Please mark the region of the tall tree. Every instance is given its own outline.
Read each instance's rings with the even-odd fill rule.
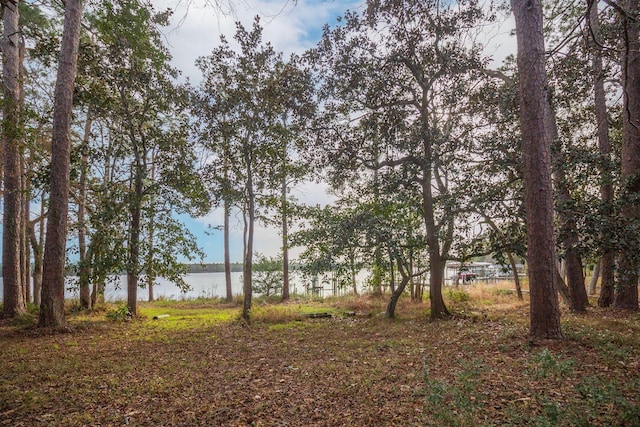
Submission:
[[[640,233],[638,229],[638,223],[640,219],[640,204],[637,200],[640,196],[640,28],[637,20],[639,0],[625,0],[620,17],[622,24],[622,49],[621,60],[623,99],[622,114],[623,121],[622,132],[621,170],[622,189],[622,208],[621,212],[625,236],[624,243],[620,252],[618,272],[618,285],[614,305],[619,308],[638,310],[638,287],[640,259]]]
[[[554,281],[556,276],[553,218],[553,197],[551,179],[550,138],[546,128],[545,114],[549,113],[548,109],[542,5],[540,0],[510,0],[515,17],[518,49],[518,67],[520,83],[520,119],[521,127],[526,211],[530,293],[530,335],[535,338],[558,339],[562,337],[558,299]]]
[[[77,67],[78,50],[83,9],[81,0],[66,0],[64,26],[55,92],[52,140],[52,159],[51,164],[50,199],[44,255],[42,300],[39,323],[41,327],[59,326],[65,324],[64,301],[64,269],[66,257],[67,219],[69,199],[70,139],[74,86]]]
[[[597,134],[600,157],[598,164],[601,176],[600,185],[600,192],[606,224],[611,224],[614,219],[612,213],[614,194],[611,167],[611,144],[609,132],[609,125],[605,87],[605,72],[603,64],[602,44],[598,6],[598,0],[587,0],[588,38],[592,54],[592,65],[595,117],[597,125]],[[614,301],[615,269],[615,252],[612,240],[611,225],[601,232],[601,261],[596,265],[599,265],[601,288],[598,303],[598,307],[609,307]]]
[[[350,12],[342,19],[346,23],[333,29],[326,29],[318,48],[308,56],[317,63],[324,81],[321,93],[325,108],[324,123],[317,125],[321,132],[320,148],[325,154],[326,164],[331,170],[331,181],[339,186],[348,186],[363,169],[377,170],[382,181],[413,190],[412,197],[423,217],[429,251],[431,316],[435,319],[450,315],[442,295],[446,261],[450,258],[455,238],[464,234],[458,227],[468,228],[470,222],[462,220],[469,216],[461,201],[469,194],[459,172],[478,128],[468,112],[472,89],[482,77],[478,71],[484,66],[480,45],[469,42],[471,29],[485,17],[475,1],[461,2],[454,7],[440,2],[380,2],[370,3],[365,14]]]
[[[2,2],[3,22],[2,48],[3,68],[3,88],[4,102],[2,128],[2,170],[4,186],[3,238],[2,251],[3,297],[3,317],[13,317],[26,311],[23,277],[23,267],[21,254],[24,226],[22,180],[22,149],[22,121],[20,112],[21,98],[21,87],[20,76],[21,72],[20,47],[23,42],[19,27],[19,0],[6,0]]]

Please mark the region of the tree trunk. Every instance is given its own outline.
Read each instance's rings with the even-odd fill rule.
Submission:
[[[246,225],[246,234],[243,270],[243,291],[244,295],[242,317],[248,322],[250,322],[250,313],[252,302],[252,271],[253,249],[254,226],[255,220],[255,197],[253,185],[253,178],[252,174],[251,163],[247,162],[248,166],[247,175],[247,211],[248,221]]]
[[[140,154],[136,151],[136,156],[135,175],[133,179],[134,192],[130,208],[129,252],[127,272],[127,306],[132,316],[137,316],[137,295],[140,266],[140,245],[141,223],[141,208],[143,193],[143,173],[142,160]]]
[[[507,254],[510,264],[512,271],[518,300],[523,301],[524,299],[517,269],[516,263],[512,253],[508,252]]]
[[[283,278],[282,301],[287,301],[290,297],[289,260],[288,224],[287,188],[286,179],[286,174],[283,174],[283,177],[281,185],[281,203],[282,225],[282,242],[283,264]],[[286,171],[286,144],[283,144],[285,148],[285,163],[284,167]]]
[[[636,20],[636,16],[639,4],[639,0],[626,0],[626,10],[631,16],[622,16],[624,45],[622,51],[622,62],[623,104],[622,114],[623,118],[621,163],[623,171],[621,175],[623,202],[621,213],[626,235],[619,259],[619,275],[614,304],[618,308],[638,310],[638,273],[640,250],[640,236],[637,231],[637,224],[640,219],[640,205],[635,200],[640,194],[640,126],[640,46],[639,31]]]
[[[31,197],[31,184],[27,181],[26,170],[27,165],[23,158],[22,164],[21,185],[23,196],[22,216],[20,238],[22,271],[23,277],[21,281],[25,304],[31,301],[31,279],[30,275],[31,271],[31,265],[30,261],[31,257],[29,242],[30,205]]]
[[[23,217],[22,212],[23,204],[22,200],[21,141],[22,136],[20,106],[20,58],[19,47],[21,43],[21,36],[18,25],[19,15],[18,7],[20,2],[16,1],[4,6],[2,49],[3,57],[3,88],[4,102],[2,135],[3,159],[4,199],[3,232],[2,258],[3,290],[3,317],[12,317],[26,312],[26,303],[22,283],[23,276],[21,259],[22,227]]]
[[[34,260],[33,277],[33,301],[35,305],[39,306],[41,303],[42,275],[43,263],[43,247],[42,243],[44,240],[44,232],[43,234],[44,225],[41,221],[40,228],[41,226],[40,240],[37,239],[34,226],[29,226],[29,236]],[[42,204],[42,209],[44,212],[44,201]]]
[[[44,255],[42,300],[39,323],[41,327],[59,326],[65,324],[64,303],[64,274],[69,192],[70,148],[70,133],[72,114],[74,82],[76,74],[78,50],[82,12],[82,2],[78,0],[66,0],[64,26],[58,71],[54,97],[54,115],[53,119],[50,199]]]
[[[605,77],[601,52],[597,42],[600,36],[600,26],[597,0],[587,0],[587,6],[591,2],[588,17],[592,35],[596,40],[590,43],[593,49],[592,69],[594,81],[594,97],[595,117],[597,122],[598,136],[598,145],[600,153],[599,167],[601,176],[600,185],[600,190],[606,226],[602,232],[602,257],[600,262],[601,288],[598,307],[608,307],[613,303],[614,295],[615,277],[614,273],[615,256],[612,244],[612,229],[615,218],[612,212],[613,194],[613,182],[611,166],[611,148],[605,90],[604,83]]]
[[[588,287],[588,294],[591,295],[595,295],[597,286],[598,279],[600,275],[601,264],[601,260],[599,260],[599,261],[595,263],[593,272]]]
[[[399,259],[396,259],[397,263],[398,271],[402,278],[400,283],[392,293],[388,304],[385,313],[385,317],[391,319],[395,318],[395,309],[398,301],[400,297],[404,291],[411,278],[412,271],[406,272],[404,269]]]
[[[79,181],[78,210],[78,231],[79,261],[80,265],[79,272],[79,279],[80,307],[89,310],[92,308],[92,304],[90,284],[90,266],[87,257],[86,226],[85,218],[87,187],[87,177],[89,165],[88,162],[88,154],[92,122],[92,116],[91,108],[88,109],[81,149],[81,167]]]
[[[224,265],[225,275],[226,297],[226,302],[233,302],[231,274],[230,251],[230,238],[229,236],[230,232],[229,228],[230,216],[230,204],[225,196],[224,205],[224,228],[223,232],[224,234]]]
[[[530,295],[530,335],[534,338],[557,339],[562,337],[559,306],[554,279],[556,273],[553,222],[553,196],[551,179],[550,136],[546,134],[545,115],[547,108],[547,98],[542,4],[540,0],[510,0],[515,17],[518,49],[518,67],[520,82],[520,116],[523,151],[523,162],[527,231]]]
[[[148,239],[147,258],[145,264],[148,295],[148,301],[154,301],[154,285],[156,277],[153,260],[154,258],[154,237],[155,229],[154,225],[156,212],[153,197],[150,197],[148,213],[149,217],[148,226]],[[150,159],[151,163],[150,174],[150,178],[151,182],[156,182],[155,169],[155,150],[152,150]]]

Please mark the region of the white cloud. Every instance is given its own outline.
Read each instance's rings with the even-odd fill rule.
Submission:
[[[205,0],[155,0],[154,4],[157,10],[171,8],[174,12],[171,26],[164,29],[165,39],[173,55],[173,65],[194,83],[200,80],[200,73],[195,66],[195,60],[210,53],[215,46],[219,45],[220,35],[224,35],[231,43],[236,30],[235,21],[241,22],[246,28],[250,28],[256,15],[260,16],[264,30],[263,41],[272,43],[275,49],[287,57],[292,53],[300,53],[313,46],[317,43],[323,24],[334,22],[336,17],[342,14],[349,8],[357,7],[361,2],[344,2],[317,0],[303,0],[295,2],[284,0],[272,0],[252,1],[234,6],[233,11],[220,11],[209,5],[205,5]]]

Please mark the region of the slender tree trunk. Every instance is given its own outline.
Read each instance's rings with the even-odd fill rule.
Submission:
[[[407,272],[405,271],[400,259],[397,259],[397,265],[398,271],[402,278],[400,283],[392,293],[388,304],[385,313],[385,317],[391,319],[395,318],[395,310],[398,301],[400,297],[404,291],[411,278],[411,271]]]
[[[640,235],[637,231],[637,225],[640,220],[640,204],[635,200],[640,194],[640,47],[639,30],[636,18],[639,4],[639,0],[626,0],[626,10],[632,16],[622,16],[624,45],[622,49],[622,60],[623,106],[622,114],[623,118],[622,165],[622,190],[624,203],[621,212],[626,236],[619,259],[618,278],[618,285],[614,303],[615,307],[634,310],[638,310],[638,273],[640,253]]]
[[[154,240],[155,228],[154,226],[156,213],[154,203],[154,199],[152,196],[149,201],[148,241],[147,258],[145,264],[147,284],[148,294],[148,301],[154,301],[154,285],[156,278],[156,274],[154,268]],[[151,182],[155,182],[156,179],[155,174],[155,150],[152,150],[150,159],[151,163],[150,174],[150,178]]]
[[[253,249],[254,228],[255,218],[255,197],[253,185],[253,177],[252,173],[251,162],[247,162],[248,166],[247,175],[247,212],[248,220],[246,232],[246,239],[243,269],[243,289],[244,295],[242,316],[248,323],[250,320],[250,313],[252,302],[252,271]]]
[[[41,301],[43,270],[43,253],[45,237],[45,207],[46,203],[45,198],[45,191],[43,190],[41,195],[39,227],[39,235],[36,239],[35,228],[35,223],[31,228],[30,240],[31,242],[34,260],[33,285],[33,290],[34,304],[40,307]]]
[[[226,297],[227,302],[233,302],[231,274],[230,251],[230,236],[229,238],[230,230],[229,231],[230,223],[230,204],[225,197],[224,204],[224,265],[225,275]]]
[[[24,277],[22,281],[25,303],[31,302],[31,280],[30,273],[31,273],[29,236],[30,218],[30,205],[32,192],[31,179],[27,177],[28,170],[24,152],[21,156],[22,171],[21,176],[22,176],[23,202],[23,216],[21,238],[22,255],[23,265],[22,269]],[[19,104],[20,115],[25,109],[25,98],[24,83],[26,72],[24,65],[25,61],[26,49],[24,39],[20,36],[19,53],[19,89],[20,93]]]
[[[64,311],[64,273],[69,191],[70,149],[70,133],[72,114],[74,82],[75,78],[82,13],[82,2],[78,0],[66,0],[65,16],[60,58],[54,97],[54,114],[53,121],[50,199],[44,255],[42,299],[39,323],[41,327],[62,326],[66,321]]]
[[[283,174],[283,177],[281,185],[281,201],[282,223],[282,242],[283,264],[283,278],[282,301],[287,301],[290,297],[289,258],[288,213],[287,188],[286,179],[286,174]],[[286,171],[286,144],[282,144],[285,146],[285,163],[284,167]]]
[[[22,212],[23,218],[21,222],[21,244],[21,257],[23,278],[21,280],[25,303],[31,302],[31,265],[30,261],[31,257],[29,242],[30,205],[31,197],[31,187],[26,175],[27,166],[23,159],[22,164],[21,185],[23,193],[23,205]]]
[[[597,0],[587,0],[587,6],[591,1],[588,17],[592,35],[596,40],[591,40],[593,51],[592,67],[594,82],[594,102],[598,133],[598,144],[600,155],[599,167],[601,176],[600,185],[600,190],[606,226],[602,232],[602,257],[600,263],[601,289],[598,303],[598,307],[607,307],[613,304],[615,279],[615,252],[612,246],[612,225],[615,220],[613,213],[613,182],[611,164],[611,147],[604,81],[603,62],[601,52],[597,42],[600,37],[600,26]]]
[[[29,227],[31,248],[32,250],[34,260],[33,277],[33,301],[35,305],[39,306],[41,302],[42,273],[43,263],[43,248],[42,244],[43,240],[43,233],[40,234],[40,241],[36,236],[35,230],[33,226]],[[43,228],[44,224],[41,224],[40,227]]]
[[[512,271],[518,300],[523,301],[524,299],[521,285],[514,256],[511,252],[507,252],[507,256],[509,260]]]
[[[599,261],[595,263],[593,272],[588,287],[588,294],[591,295],[595,295],[596,293],[598,279],[600,275],[601,266],[602,260],[597,260]]]
[[[520,80],[520,115],[523,149],[523,161],[525,196],[525,204],[527,212],[527,232],[530,292],[530,335],[535,338],[558,339],[562,337],[560,322],[560,313],[556,287],[554,283],[556,273],[553,222],[553,196],[551,180],[550,135],[546,135],[545,114],[547,107],[547,83],[546,79],[542,5],[540,0],[510,0],[515,17],[518,48],[518,68]]]
[[[21,141],[22,136],[20,106],[20,58],[19,47],[21,43],[21,36],[18,25],[19,15],[19,1],[7,2],[4,7],[2,48],[3,58],[3,88],[4,102],[2,130],[4,195],[3,236],[2,261],[3,287],[3,317],[12,317],[26,312],[26,303],[22,286],[21,239],[23,217],[22,212],[23,204],[22,200]]]
[[[127,305],[132,316],[137,316],[137,296],[139,275],[140,257],[141,212],[141,207],[143,194],[143,173],[142,160],[140,154],[136,153],[135,175],[133,178],[133,197],[131,202],[130,211],[129,248],[129,255],[127,271]]]
[[[87,187],[87,177],[89,165],[88,162],[88,154],[92,123],[92,112],[90,107],[87,115],[81,149],[81,167],[79,181],[78,214],[78,230],[79,260],[80,266],[79,270],[80,308],[91,310],[92,306],[92,302],[90,284],[90,266],[87,257],[86,225],[85,218]]]

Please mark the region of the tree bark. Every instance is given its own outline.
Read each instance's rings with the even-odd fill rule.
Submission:
[[[229,231],[230,223],[230,204],[225,196],[224,205],[224,231],[223,229],[224,237],[224,264],[225,276],[226,298],[227,303],[233,301],[231,273],[230,250],[230,229]]]
[[[250,322],[250,313],[252,302],[252,271],[253,249],[254,226],[255,220],[255,197],[253,185],[252,164],[249,158],[247,162],[247,215],[246,234],[243,269],[243,291],[244,295],[242,316],[245,321]],[[246,157],[252,157],[250,155]]]
[[[523,301],[524,299],[521,285],[514,256],[511,252],[507,252],[507,256],[509,260],[513,275],[514,282],[516,290],[517,297],[519,301]]]
[[[287,301],[290,297],[289,260],[289,241],[288,230],[289,226],[288,221],[287,188],[286,179],[286,173],[283,173],[283,178],[281,184],[281,203],[282,225],[282,243],[283,265],[283,278],[282,301]],[[286,144],[282,144],[285,148],[284,158],[285,160],[283,167],[286,172],[286,160],[287,156],[286,149]]]
[[[79,181],[78,214],[78,233],[79,255],[79,280],[80,308],[91,310],[92,306],[90,283],[90,267],[87,255],[86,226],[85,218],[87,190],[88,156],[91,129],[92,125],[91,108],[88,109],[81,149],[81,167]]]
[[[76,74],[82,11],[82,0],[66,0],[64,26],[59,64],[54,96],[54,115],[53,120],[50,201],[44,255],[42,299],[39,323],[41,327],[61,326],[66,322],[64,310],[64,273],[69,191],[70,149],[70,133],[72,114],[74,82]]]
[[[23,209],[21,158],[21,139],[22,135],[20,107],[20,58],[19,47],[21,43],[21,36],[19,30],[19,1],[4,4],[2,48],[3,58],[3,90],[4,100],[2,135],[3,157],[4,201],[2,259],[3,289],[3,317],[13,317],[26,312],[26,302],[24,297],[21,255]]]
[[[599,261],[595,263],[593,272],[590,281],[588,285],[588,294],[591,295],[595,295],[596,293],[598,279],[600,275],[601,264],[601,260],[597,260]]]
[[[392,293],[388,304],[385,313],[385,317],[391,319],[395,318],[395,310],[398,301],[405,289],[407,284],[410,282],[412,275],[412,271],[406,272],[399,258],[396,261],[399,272],[402,278],[401,281]]]
[[[597,122],[598,136],[598,144],[600,155],[599,167],[601,176],[600,185],[600,192],[603,208],[603,214],[607,225],[601,236],[602,242],[602,257],[599,263],[601,280],[601,289],[598,303],[598,307],[607,307],[613,304],[615,280],[615,252],[612,245],[613,240],[611,231],[615,218],[612,212],[612,206],[614,194],[613,187],[613,180],[611,166],[611,147],[604,81],[603,62],[601,52],[597,42],[600,35],[600,25],[597,0],[587,0],[587,4],[590,8],[588,16],[592,35],[596,40],[590,43],[593,49],[592,69],[593,75],[595,117]]]
[[[558,339],[562,337],[559,306],[554,278],[556,273],[553,222],[553,198],[551,178],[550,137],[546,132],[545,115],[547,108],[547,98],[542,4],[540,0],[510,0],[515,17],[518,49],[518,67],[520,82],[520,116],[523,150],[523,161],[528,251],[530,294],[530,334],[532,338]]]
[[[137,296],[139,275],[140,257],[141,212],[142,208],[143,188],[143,173],[142,156],[136,148],[136,154],[135,175],[133,178],[133,196],[130,202],[129,249],[127,273],[127,305],[130,313],[133,317],[137,315]]]
[[[634,310],[638,310],[638,274],[640,247],[640,236],[636,229],[640,216],[640,204],[635,200],[640,194],[640,43],[638,26],[636,19],[639,4],[639,0],[626,0],[626,10],[631,16],[622,16],[623,38],[624,42],[621,61],[623,92],[623,106],[622,113],[623,119],[621,160],[622,164],[622,191],[624,203],[621,212],[623,223],[625,227],[625,238],[619,259],[618,280],[614,304],[615,307]]]

